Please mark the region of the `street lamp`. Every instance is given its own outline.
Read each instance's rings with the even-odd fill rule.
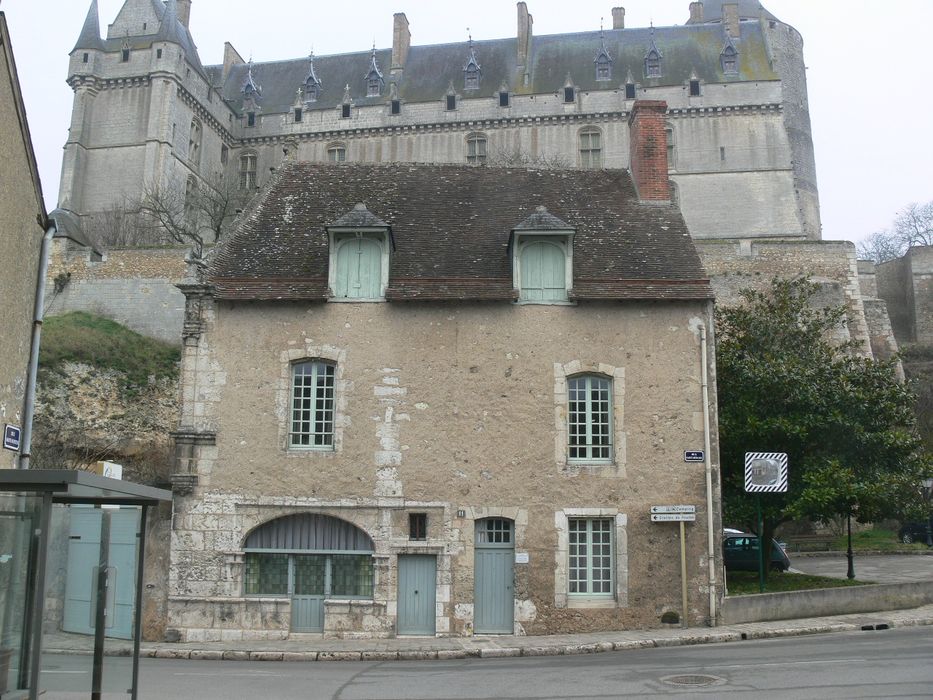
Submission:
[[[927,500],[926,543],[928,547],[933,547],[933,510],[930,506],[931,497],[933,497],[933,477],[927,477],[922,480],[924,491],[925,502]]]

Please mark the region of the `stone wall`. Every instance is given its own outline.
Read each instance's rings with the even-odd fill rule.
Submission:
[[[903,257],[874,266],[878,296],[887,303],[894,335],[900,345],[912,343],[933,344],[933,246],[916,246],[908,249]]]
[[[186,248],[176,247],[112,249],[98,257],[91,249],[73,245],[68,239],[56,238],[53,248],[47,280],[47,314],[59,315],[73,311],[84,311],[108,317],[139,333],[171,343],[180,343],[185,298],[174,285],[184,277]]]
[[[182,430],[217,437],[192,466],[196,484],[191,495],[176,495],[168,623],[181,639],[217,639],[243,632],[243,638],[278,637],[287,631],[287,602],[243,598],[243,541],[253,528],[276,517],[301,512],[323,513],[351,522],[371,536],[375,546],[375,592],[371,605],[333,601],[324,616],[327,635],[392,635],[397,611],[397,555],[420,553],[437,556],[437,634],[472,634],[474,523],[485,517],[505,517],[515,522],[515,550],[528,554],[528,564],[515,563],[515,633],[534,634],[657,626],[662,613],[681,610],[676,526],[649,522],[650,504],[696,503],[697,521],[688,527],[689,623],[705,624],[710,612],[706,541],[706,496],[703,464],[684,464],[683,451],[704,446],[698,327],[711,321],[706,303],[642,303],[551,306],[501,304],[379,304],[214,303],[204,299],[202,327],[186,344],[182,379]],[[567,418],[566,375],[592,371],[611,378],[614,402],[614,458],[609,464],[568,464],[560,435]],[[291,363],[307,357],[337,362],[335,451],[287,449]],[[567,518],[596,516],[614,521],[614,595],[596,602],[567,596]],[[410,541],[407,526],[410,512],[428,513],[427,540]],[[718,470],[713,443],[714,521],[718,529]]]

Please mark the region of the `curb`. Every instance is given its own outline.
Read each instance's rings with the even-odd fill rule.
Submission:
[[[831,622],[772,628],[756,628],[739,624],[728,629],[668,637],[564,644],[470,648],[390,650],[309,650],[305,651],[188,649],[145,647],[140,648],[140,657],[182,660],[227,661],[321,662],[332,661],[398,661],[453,660],[471,658],[508,658],[590,654],[651,648],[662,648],[767,639],[863,630],[872,630],[933,625],[933,615],[920,617],[879,621],[875,624],[867,625],[860,622]],[[90,650],[45,648],[43,653],[69,655],[92,655]],[[114,649],[107,656],[126,656],[125,650]]]

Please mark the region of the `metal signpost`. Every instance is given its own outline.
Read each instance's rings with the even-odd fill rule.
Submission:
[[[788,481],[788,474],[787,467],[788,459],[786,453],[766,452],[746,452],[745,457],[745,492],[756,494],[756,503],[758,527],[759,553],[759,591],[764,592],[765,541],[764,543],[763,521],[760,502],[760,493],[783,493],[787,491]],[[771,543],[767,542],[767,548],[769,561],[771,553]]]
[[[685,522],[694,522],[696,518],[696,507],[692,505],[664,505],[660,506],[651,506],[651,522],[679,522],[680,538],[681,576],[682,586],[682,610],[681,627],[687,627],[688,613],[686,557],[685,534]]]

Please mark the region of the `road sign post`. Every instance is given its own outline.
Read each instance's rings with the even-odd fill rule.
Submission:
[[[686,555],[685,523],[696,521],[696,507],[692,505],[664,505],[650,507],[651,522],[675,522],[679,523],[682,596],[682,607],[681,626],[685,628],[688,626],[688,601]]]
[[[788,484],[787,453],[761,452],[746,452],[745,457],[745,492],[756,494],[756,504],[759,550],[759,591],[763,593],[765,586],[765,549],[767,545],[769,561],[771,552],[771,542],[765,543],[760,493],[783,493],[787,491]]]

